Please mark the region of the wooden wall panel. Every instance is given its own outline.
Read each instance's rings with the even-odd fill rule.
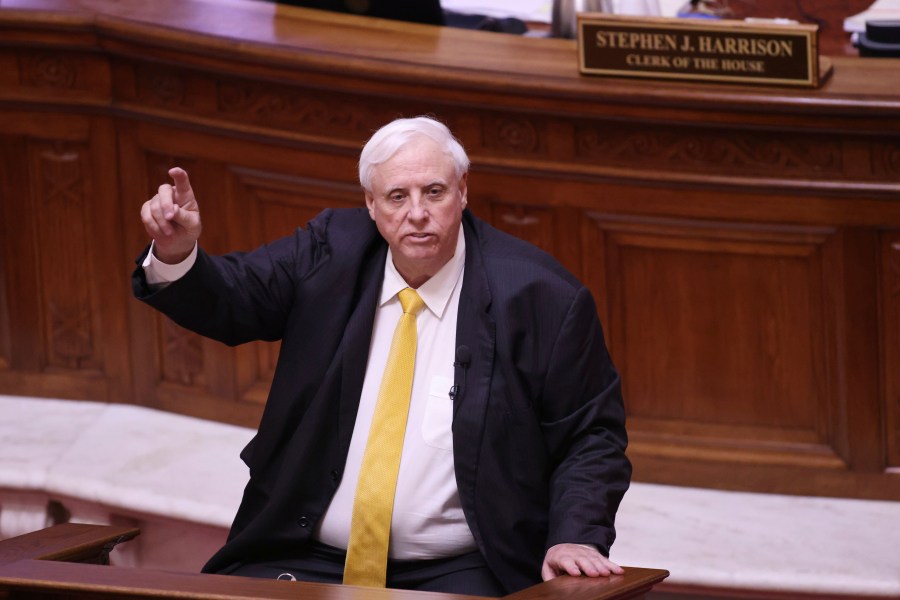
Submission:
[[[750,460],[813,466],[844,466],[829,444],[837,425],[824,348],[826,323],[823,291],[824,275],[835,267],[828,265],[822,249],[834,232],[821,228],[630,218],[619,215],[587,214],[590,226],[584,255],[599,246],[605,250],[593,263],[607,272],[587,279],[596,296],[606,296],[610,322],[615,324],[609,347],[622,366],[634,451],[703,459]]]
[[[325,180],[240,168],[231,170],[233,221],[245,220],[245,227],[233,227],[232,230],[245,233],[245,247],[250,248],[292,234],[297,227],[302,227],[325,208],[356,207],[364,205],[363,194],[358,184],[333,182]],[[280,343],[257,342],[235,350],[240,401],[264,404],[275,368]]]
[[[0,202],[0,373],[8,372],[12,364],[11,314],[9,308],[9,299],[15,292],[15,284],[12,279],[11,262],[10,258],[13,254],[12,233],[14,228],[11,216],[12,210],[12,202]],[[0,135],[0,198],[10,198],[22,188],[16,188],[14,181],[14,160],[9,151],[16,146],[16,137],[5,135]]]
[[[4,261],[0,261],[0,372],[8,370],[11,364],[11,357],[10,316],[7,297],[10,293],[7,289],[7,284],[8,278],[5,271],[6,266]],[[0,228],[0,237],[7,240],[7,235]],[[3,255],[8,256],[5,250]]]
[[[10,301],[16,290],[16,285],[13,279],[13,266],[10,258],[14,252],[12,218],[14,208],[12,202],[2,201],[0,205],[0,375],[9,372],[12,366],[12,328],[10,306]],[[10,151],[16,146],[17,140],[15,136],[0,134],[0,198],[11,198],[12,194],[20,192],[23,186],[17,186],[15,180],[16,166],[14,156]]]
[[[29,209],[36,217],[33,243],[38,247],[56,249],[55,254],[41,252],[34,267],[36,276],[43,281],[38,305],[43,333],[45,354],[42,367],[46,369],[91,371],[99,368],[102,362],[98,354],[98,331],[94,315],[99,313],[99,300],[93,296],[87,283],[92,281],[88,263],[89,221],[87,212],[91,194],[87,187],[85,163],[88,159],[86,145],[66,143],[37,143],[28,146],[28,171],[31,175],[30,187],[34,192]]]
[[[45,395],[104,400],[122,396],[130,387],[127,371],[127,356],[122,353],[121,334],[124,330],[124,314],[121,307],[105,304],[104,295],[126,290],[120,274],[111,273],[106,260],[122,251],[113,232],[118,228],[119,213],[108,172],[91,157],[107,152],[113,136],[107,121],[82,119],[78,127],[53,130],[54,118],[44,123],[38,114],[9,120],[3,154],[6,180],[5,197],[16,201],[4,202],[4,265],[7,295],[1,304],[4,321],[2,328],[8,370],[0,369],[0,379],[13,388],[24,385]]]
[[[554,210],[544,207],[530,207],[519,204],[512,204],[500,202],[491,202],[490,207],[490,220],[500,228],[510,234],[530,242],[548,253],[555,254],[558,239],[556,233],[557,229]]]
[[[13,377],[19,373],[38,372],[41,367],[41,340],[43,329],[40,325],[39,303],[33,300],[39,296],[39,282],[35,274],[37,260],[34,233],[36,216],[28,208],[32,203],[32,191],[28,166],[28,139],[23,136],[6,135],[2,149],[6,180],[4,198],[21,198],[19,202],[4,201],[3,206],[3,219],[5,227],[4,254],[5,270],[9,278],[7,286],[9,319],[7,323],[9,347],[16,349],[10,356],[10,370],[2,374]]]
[[[135,253],[144,243],[145,234],[137,219],[140,203],[155,193],[160,183],[171,181],[167,171],[174,165],[188,170],[203,214],[204,232],[201,242],[206,251],[214,253],[251,249],[282,236],[289,235],[327,207],[361,206],[365,203],[358,184],[316,177],[324,164],[340,164],[345,174],[353,176],[352,162],[319,158],[315,161],[303,153],[274,159],[257,145],[234,140],[225,142],[207,135],[183,136],[175,146],[166,141],[175,132],[141,125],[123,128],[119,140],[125,154],[142,166],[128,176],[141,185],[126,184],[127,194],[133,204],[134,224],[130,229]],[[245,425],[256,424],[267,395],[277,357],[279,343],[255,342],[232,349],[189,332],[144,306],[133,306],[134,338],[147,340],[133,346],[138,359],[132,363],[135,376],[144,392],[141,403],[158,408]],[[160,153],[166,148],[177,152]]]
[[[884,404],[885,450],[887,467],[900,472],[900,230],[883,233],[881,240],[881,303],[884,326],[882,330],[884,334],[884,368]]]
[[[846,227],[841,230],[840,270],[835,273],[837,282],[832,297],[836,298],[836,311],[832,321],[836,332],[835,346],[838,359],[837,367],[840,377],[838,381],[839,419],[847,425],[844,433],[848,466],[854,471],[862,473],[883,473],[886,466],[882,443],[871,432],[881,429],[883,421],[879,369],[880,357],[877,271],[878,257],[878,235],[876,230],[868,228]],[[860,268],[860,264],[868,264],[870,268]]]
[[[175,164],[189,170],[204,216],[203,248],[213,253],[248,249],[292,231],[326,207],[363,205],[355,173],[359,150],[372,131],[394,117],[431,113],[450,125],[470,152],[469,205],[476,214],[556,256],[593,290],[612,354],[623,376],[636,477],[643,481],[761,491],[900,499],[900,265],[900,133],[900,99],[894,81],[900,61],[834,58],[835,75],[819,90],[623,80],[577,76],[574,43],[382,22],[234,0],[201,17],[188,0],[125,5],[111,0],[16,0],[34,10],[0,11],[0,392],[129,402],[253,427],[259,419],[279,345],[255,343],[232,349],[185,331],[129,296],[131,261],[148,242],[137,214]]]

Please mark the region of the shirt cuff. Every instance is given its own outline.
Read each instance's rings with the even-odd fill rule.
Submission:
[[[145,274],[146,280],[149,285],[156,285],[167,284],[176,281],[185,275],[192,267],[196,261],[198,249],[198,245],[196,242],[191,252],[187,258],[181,262],[171,265],[163,262],[156,258],[153,252],[155,242],[151,242],[151,247],[142,264]]]

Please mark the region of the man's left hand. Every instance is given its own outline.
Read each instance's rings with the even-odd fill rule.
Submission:
[[[621,574],[625,571],[618,565],[612,562],[593,547],[579,544],[564,543],[553,546],[547,551],[542,568],[542,579],[547,581],[560,575],[567,574],[573,576],[585,575],[591,577],[608,576],[612,574]]]

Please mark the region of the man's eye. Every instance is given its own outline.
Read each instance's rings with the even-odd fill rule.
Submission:
[[[389,199],[393,202],[399,202],[403,201],[404,197],[403,195],[398,193],[399,194],[393,194],[389,196]]]
[[[437,187],[436,188],[432,188],[428,190],[428,195],[432,197],[437,197],[441,195],[444,189]]]

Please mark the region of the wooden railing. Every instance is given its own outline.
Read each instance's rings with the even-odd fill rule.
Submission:
[[[364,588],[348,586],[262,580],[242,577],[170,572],[84,564],[85,560],[95,563],[107,555],[114,545],[137,535],[137,530],[119,527],[66,524],[0,542],[0,598],[11,600],[22,598],[171,598],[205,600],[272,599],[305,598],[309,600],[407,600],[414,598],[437,600],[453,600],[467,597],[458,595]],[[641,597],[669,574],[663,570],[628,567],[623,575],[597,579],[562,577],[504,597],[510,600],[621,600]]]

